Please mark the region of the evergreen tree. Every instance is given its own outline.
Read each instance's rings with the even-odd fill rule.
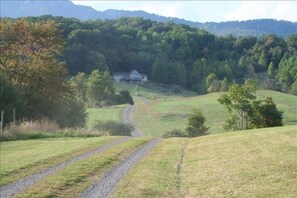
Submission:
[[[229,88],[229,83],[227,78],[225,77],[222,82],[221,84],[221,88],[220,91],[223,92],[227,91]]]
[[[274,62],[270,62],[269,66],[268,67],[268,76],[273,79],[275,76],[276,71],[275,73],[275,67],[273,63]]]
[[[193,109],[193,110],[189,117],[188,122],[188,126],[186,129],[190,137],[194,137],[206,135],[208,134],[208,131],[209,127],[205,126],[206,119],[203,115],[201,111],[198,109]]]

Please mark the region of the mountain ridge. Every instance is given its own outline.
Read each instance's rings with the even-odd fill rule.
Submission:
[[[279,36],[284,37],[297,32],[297,22],[292,22],[283,20],[267,19],[261,19],[241,21],[209,22],[201,23],[174,17],[167,17],[155,14],[153,14],[140,10],[133,11],[109,9],[104,11],[97,11],[91,7],[87,6],[73,4],[70,0],[60,1],[61,0],[41,1],[26,0],[22,1],[5,1],[1,1],[1,17],[7,17],[14,18],[32,16],[50,15],[57,16],[61,16],[69,18],[76,18],[82,20],[95,20],[93,19],[110,20],[117,19],[123,17],[140,17],[154,21],[166,23],[172,21],[178,24],[183,24],[198,28],[204,29],[209,32],[221,36],[225,36],[229,34],[236,36],[247,36],[245,35],[261,36],[265,34],[275,34]]]

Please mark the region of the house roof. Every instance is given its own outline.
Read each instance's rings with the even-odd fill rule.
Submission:
[[[147,74],[140,73],[136,70],[130,70],[132,71],[128,73],[122,72],[117,72],[113,73],[113,76],[117,76],[115,75],[122,76],[129,76],[135,72],[137,72],[137,74],[138,74],[144,78],[145,77],[147,77]]]

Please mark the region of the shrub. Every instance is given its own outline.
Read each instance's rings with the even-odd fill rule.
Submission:
[[[205,135],[209,134],[208,133],[208,129],[210,128],[205,126],[206,119],[203,115],[201,111],[197,109],[193,109],[192,115],[191,113],[188,120],[188,126],[186,129],[190,137],[195,137]]]
[[[183,92],[181,91],[181,87],[177,85],[173,85],[172,88],[172,92],[176,94],[179,93]]]
[[[163,137],[163,138],[178,137],[188,137],[188,135],[184,132],[178,129],[174,129],[174,130],[169,131],[164,134]]]
[[[123,96],[125,103],[131,104],[129,105],[134,105],[134,101],[132,97],[129,92],[130,91],[124,90],[123,90],[119,93]]]
[[[131,136],[132,131],[134,130],[134,126],[130,124],[123,123],[114,121],[105,121],[107,122],[98,121],[96,125],[95,124],[95,129],[102,130],[108,132],[110,135],[115,136]]]
[[[258,101],[254,103],[254,111],[252,119],[252,124],[257,128],[263,128],[270,127],[281,126],[284,124],[282,123],[283,117],[283,112],[277,109],[276,105],[272,100],[272,98],[268,97],[266,99]]]

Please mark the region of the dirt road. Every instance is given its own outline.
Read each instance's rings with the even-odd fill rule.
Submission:
[[[132,136],[135,137],[140,137],[145,136],[143,132],[136,126],[134,121],[133,118],[133,110],[135,109],[135,105],[131,106],[132,105],[128,106],[125,110],[124,108],[123,114],[122,116],[125,123],[128,123],[134,125],[135,127],[132,133]],[[145,98],[141,98],[142,101],[142,105],[144,105],[148,104],[149,100]]]
[[[124,142],[128,140],[130,138],[126,137],[120,139],[104,145],[94,150],[89,151],[72,159],[56,165],[50,168],[41,171],[37,173],[10,184],[7,185],[0,188],[0,196],[1,198],[5,198],[10,197],[18,193],[37,182],[46,176],[51,174],[60,169],[74,163],[78,161],[83,160],[91,156],[99,153],[111,148],[112,147],[116,145]]]
[[[108,197],[109,195],[117,184],[125,175],[139,160],[147,155],[153,147],[157,145],[162,139],[157,138],[150,141],[123,160],[120,164],[113,168],[104,177],[80,195],[85,198],[94,197]],[[102,146],[94,150],[85,153],[72,159],[56,165],[52,167],[39,172],[35,174],[31,175],[13,183],[7,185],[0,188],[0,197],[3,198],[11,197],[37,182],[48,175],[49,175],[62,168],[78,161],[83,160],[93,155],[104,151],[116,145],[125,142],[130,138],[122,138],[120,139]],[[135,128],[132,134],[133,137],[138,137],[145,136],[143,132],[134,124],[133,117],[133,111],[136,106],[128,106],[123,112],[123,119],[125,123],[129,123],[135,126]],[[142,102],[142,105],[146,105],[149,101],[145,98],[141,98]]]
[[[142,147],[130,155],[122,161],[119,165],[115,167],[110,171],[100,180],[88,189],[83,193],[81,194],[81,198],[104,198],[109,197],[110,193],[113,191],[117,184],[126,174],[137,162],[138,161],[147,155],[151,149],[159,143],[160,143],[161,139],[153,139]]]

